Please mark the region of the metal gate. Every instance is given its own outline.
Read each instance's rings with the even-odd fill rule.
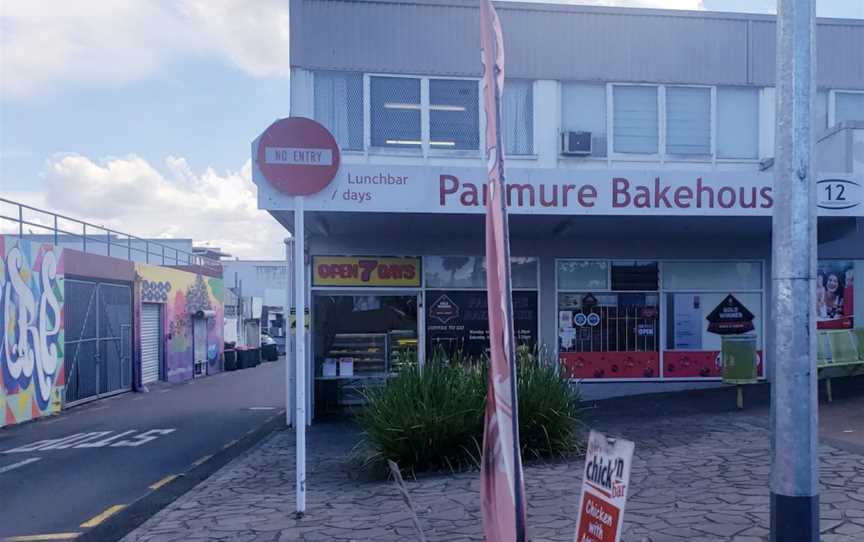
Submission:
[[[65,348],[66,404],[73,404],[129,390],[132,385],[132,293],[131,286],[66,279],[65,284]]]
[[[159,380],[160,373],[162,342],[161,310],[162,305],[155,303],[142,303],[141,332],[141,352],[142,374],[142,383],[147,384]]]

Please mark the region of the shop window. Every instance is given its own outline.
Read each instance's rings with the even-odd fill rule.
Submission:
[[[760,262],[709,261],[694,262],[664,262],[662,273],[663,288],[667,290],[710,290],[714,291],[751,290],[761,290],[763,286],[762,267]]]
[[[510,155],[531,155],[533,151],[533,81],[527,80],[506,80],[504,87],[502,109],[502,131],[505,147],[505,154]]]
[[[660,317],[658,293],[630,292],[569,292],[558,294],[558,317],[559,359],[571,378],[657,378],[660,374],[659,359]]]
[[[717,92],[717,158],[736,159],[758,159],[759,131],[759,89],[742,87],[718,87]],[[823,119],[823,129],[826,121]],[[823,95],[823,108],[825,103]]]
[[[592,156],[606,156],[607,144],[607,137],[606,86],[601,84],[567,82],[562,84],[561,96],[562,120],[562,130],[567,131],[583,131],[591,133],[592,143]]]
[[[763,375],[762,356],[763,269],[761,262],[731,261],[691,261],[687,262],[664,262],[662,268],[662,285],[665,290],[676,290],[680,291],[666,294],[666,338],[663,371],[664,378],[696,378],[721,376],[720,352],[726,339],[754,338],[757,349],[757,373]]]
[[[320,414],[348,405],[363,403],[363,390],[368,386],[381,384],[386,376],[417,364],[417,295],[328,295],[318,292],[313,297],[313,330],[316,388],[316,408]]]
[[[755,339],[757,350],[757,359],[752,360],[757,364],[757,373],[762,376],[762,319],[763,293],[757,292],[715,291],[713,292],[667,293],[666,308],[667,319],[663,374],[665,378],[721,377],[720,353],[727,338],[751,337]],[[710,280],[705,280],[703,288],[710,287]]]
[[[363,80],[361,73],[321,71],[314,74],[314,118],[328,129],[333,135],[340,148],[344,150],[363,150]]]
[[[557,265],[557,284],[559,290],[607,290],[609,278],[609,263],[604,260],[593,261],[589,260],[558,260]]]
[[[417,78],[370,77],[370,123],[371,145],[375,147],[420,148],[422,143],[421,128],[421,80]]]
[[[479,150],[479,109],[478,82],[474,80],[462,80],[430,79],[429,84],[429,98],[430,148],[473,150]]]
[[[835,106],[834,123],[837,124],[843,122],[864,122],[864,92],[859,92],[837,91],[835,94]]]
[[[424,265],[425,283],[427,288],[486,288],[486,269],[484,257],[466,256],[431,256],[424,259]],[[517,289],[537,289],[538,260],[534,257],[511,257],[511,270],[512,288]]]
[[[709,88],[695,87],[680,87],[670,86],[665,89],[666,107],[666,154],[671,155],[694,156],[711,156],[711,92]]]
[[[441,355],[480,358],[488,354],[489,347],[488,324],[488,302],[486,290],[426,290],[426,322],[427,356]],[[514,335],[517,345],[533,348],[538,344],[538,298],[536,290],[528,291],[516,291],[512,292]]]
[[[659,150],[658,86],[637,86],[615,85],[613,89],[613,127],[614,149],[615,153],[657,154]]]

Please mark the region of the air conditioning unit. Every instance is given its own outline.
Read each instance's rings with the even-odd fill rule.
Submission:
[[[561,133],[561,154],[565,155],[582,156],[587,156],[592,154],[592,136],[591,132],[579,131],[565,131]]]

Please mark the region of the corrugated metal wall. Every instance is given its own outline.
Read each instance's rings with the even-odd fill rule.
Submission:
[[[543,4],[499,3],[498,7],[504,29],[508,76],[516,78],[573,80],[669,82],[712,84],[773,85],[775,45],[773,18],[768,16],[592,7]],[[476,2],[470,0],[426,1],[389,0],[385,1],[291,0],[291,67],[394,73],[466,76],[479,76],[479,41]],[[834,88],[864,88],[864,21],[827,19],[819,21],[818,42],[819,86]]]

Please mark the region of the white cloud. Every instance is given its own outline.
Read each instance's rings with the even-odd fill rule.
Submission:
[[[83,155],[70,154],[53,157],[47,164],[43,188],[39,193],[27,192],[9,195],[20,201],[136,236],[152,238],[192,238],[196,244],[218,247],[231,254],[243,258],[280,258],[284,251],[282,242],[287,233],[267,212],[258,210],[254,186],[251,180],[251,165],[248,160],[239,171],[228,171],[221,174],[209,168],[201,172],[195,172],[183,158],[169,156],[159,169],[136,155],[94,161]]]
[[[16,98],[44,92],[64,83],[115,84],[137,80],[153,73],[165,62],[183,55],[212,55],[225,57],[240,69],[256,77],[287,77],[289,70],[288,45],[288,2],[279,0],[184,0],[180,3],[164,0],[42,0],[3,0],[0,15],[0,80],[3,97]]]
[[[183,9],[185,14],[203,30],[207,41],[237,65],[254,76],[263,77],[287,77],[290,71],[289,58],[289,33],[288,0],[257,0],[253,2],[245,0],[185,0]]]

